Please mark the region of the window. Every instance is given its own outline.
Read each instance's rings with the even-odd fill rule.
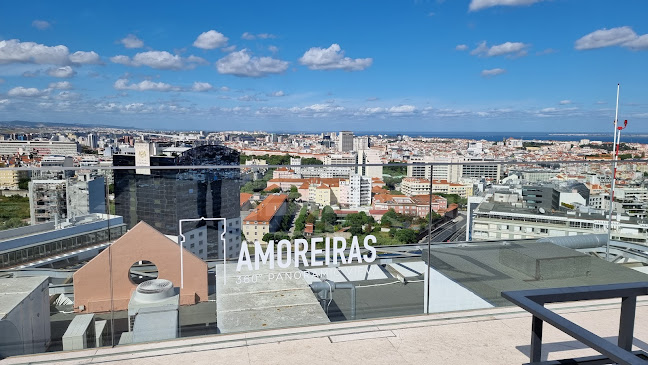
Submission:
[[[193,234],[191,234],[190,237],[190,239],[194,239],[195,235]]]
[[[203,233],[204,232],[199,232],[198,235],[200,237],[202,237]]]
[[[193,244],[192,242],[190,245],[190,248],[194,248],[195,246],[194,242]]]
[[[199,254],[203,254],[203,249],[200,249],[199,252]]]
[[[199,243],[199,245],[203,245],[203,240],[200,240]]]

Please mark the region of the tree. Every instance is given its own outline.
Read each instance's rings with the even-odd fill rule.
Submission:
[[[349,230],[352,236],[357,236],[362,234],[363,233],[362,228],[360,225],[352,225]]]
[[[401,229],[397,231],[396,231],[394,235],[394,239],[395,238],[402,243],[415,243],[416,239],[416,234],[413,230],[409,229]]]
[[[270,240],[274,240],[274,233],[269,232],[263,235],[262,239],[264,242],[269,242]]]
[[[30,179],[28,178],[21,178],[18,183],[18,185],[19,189],[23,190],[27,190],[28,189],[28,185],[30,181]]]
[[[323,163],[322,161],[316,158],[302,158],[301,163],[303,165],[322,165]]]
[[[311,212],[307,217],[306,219],[306,223],[315,223],[317,219],[315,215]]]
[[[321,221],[325,223],[330,225],[334,225],[337,221],[337,215],[334,211],[330,206],[325,206],[322,211],[321,216]]]

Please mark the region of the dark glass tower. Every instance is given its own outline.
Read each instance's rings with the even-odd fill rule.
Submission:
[[[140,221],[144,221],[164,234],[177,236],[179,232],[179,220],[194,218],[227,218],[228,227],[204,222],[183,224],[183,233],[206,225],[208,229],[208,240],[210,244],[205,253],[208,258],[215,258],[224,252],[214,244],[221,241],[216,233],[224,228],[226,233],[226,244],[233,244],[231,251],[240,245],[240,172],[238,168],[228,169],[156,169],[155,166],[174,166],[239,165],[239,151],[220,145],[204,145],[187,150],[176,156],[150,156],[150,171],[138,170],[114,170],[115,213],[124,217],[124,222],[130,229]],[[113,166],[135,166],[135,155],[114,155]]]

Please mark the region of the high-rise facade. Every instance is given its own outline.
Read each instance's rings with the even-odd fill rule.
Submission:
[[[114,155],[113,160],[114,166],[140,166],[148,164],[149,169],[115,170],[115,204],[116,214],[124,217],[124,221],[130,229],[140,221],[144,221],[164,234],[176,236],[180,234],[179,225],[181,219],[212,218],[226,218],[226,225],[221,221],[215,222],[184,222],[182,228],[183,234],[207,225],[206,247],[202,253],[198,251],[201,258],[237,257],[241,242],[241,226],[239,206],[240,194],[240,171],[236,168],[206,169],[155,169],[156,166],[185,166],[228,165],[237,166],[239,162],[239,152],[221,145],[205,145],[181,151],[171,156],[147,156],[146,148],[139,149],[142,156],[137,155],[138,164],[134,155]],[[220,236],[225,232],[224,241]]]
[[[340,131],[339,134],[337,143],[338,145],[338,151],[343,152],[348,152],[353,151],[354,143],[354,136],[353,132],[349,131]]]

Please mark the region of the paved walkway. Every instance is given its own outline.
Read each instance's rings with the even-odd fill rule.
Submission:
[[[375,320],[337,323],[310,327],[263,331],[243,334],[207,336],[147,344],[143,344],[60,353],[50,353],[32,356],[16,357],[0,361],[0,365],[29,363],[38,364],[168,364],[354,364],[520,364],[528,362],[531,316],[518,308],[508,307],[475,311]],[[620,299],[582,303],[568,303],[547,306],[568,319],[603,337],[615,342],[618,329]],[[543,354],[544,359],[557,359],[598,354],[550,326],[545,324]],[[635,349],[648,350],[648,300],[638,302],[635,326]]]

